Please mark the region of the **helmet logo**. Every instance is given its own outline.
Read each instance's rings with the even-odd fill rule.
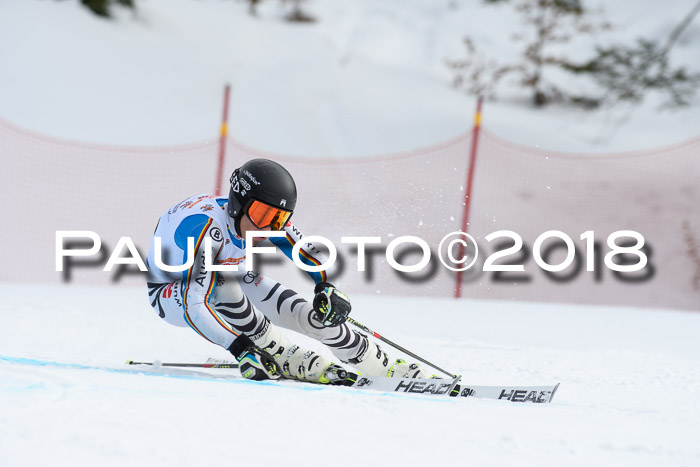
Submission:
[[[282,199],[280,202],[280,206],[282,207],[286,207],[286,199]]]
[[[240,192],[240,188],[238,180],[236,180],[234,186],[233,184],[231,189],[235,192],[238,193]]]
[[[260,185],[260,183],[248,170],[244,170],[243,173],[256,185]]]

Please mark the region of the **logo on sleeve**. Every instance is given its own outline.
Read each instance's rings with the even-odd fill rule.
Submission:
[[[210,231],[210,235],[215,241],[220,242],[223,238],[222,233],[219,228],[213,227]]]

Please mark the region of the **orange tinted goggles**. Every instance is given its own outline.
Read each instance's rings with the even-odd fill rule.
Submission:
[[[256,200],[254,200],[248,209],[248,215],[253,224],[258,228],[262,229],[270,226],[274,230],[280,230],[284,227],[291,216],[292,212],[277,208]]]

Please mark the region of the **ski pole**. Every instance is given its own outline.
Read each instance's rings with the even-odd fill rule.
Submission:
[[[167,363],[145,362],[140,362],[131,360],[127,360],[125,364],[132,365],[148,365],[166,367],[174,367],[197,368],[217,368],[234,369],[239,367],[238,363],[230,362],[208,363]]]
[[[411,357],[444,373],[454,379],[459,378],[459,376],[451,373],[426,360],[382,336],[378,333],[370,329],[366,326],[352,318],[348,317],[347,321],[354,325],[365,332],[370,334],[379,340],[410,356]]]

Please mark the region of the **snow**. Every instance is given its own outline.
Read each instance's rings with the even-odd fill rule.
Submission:
[[[685,312],[488,301],[400,298],[377,295],[353,296],[353,316],[391,339],[476,384],[562,385],[549,405],[520,404],[501,401],[355,392],[350,389],[251,384],[239,379],[222,379],[230,370],[209,370],[210,379],[191,378],[207,371],[161,370],[161,375],[132,373],[124,360],[202,361],[209,357],[231,359],[229,353],[203,340],[191,330],[167,325],[149,307],[145,288],[99,288],[22,285],[0,285],[4,301],[0,345],[0,462],[3,466],[82,465],[122,465],[177,466],[231,463],[238,465],[394,465],[398,463],[468,465],[577,465],[691,466],[700,463],[700,410],[695,395],[700,379],[700,314]],[[18,358],[105,368],[101,370],[25,364]],[[295,334],[295,339],[322,350],[317,344]]]
[[[243,1],[138,0],[136,14],[117,7],[115,21],[99,19],[73,1],[51,2],[5,0],[0,7],[0,57],[4,66],[0,78],[0,118],[42,133],[78,140],[118,144],[176,144],[215,138],[220,120],[224,82],[233,85],[230,134],[251,147],[282,154],[312,156],[362,156],[408,150],[447,140],[471,127],[475,99],[453,90],[445,60],[463,57],[462,38],[469,33],[480,48],[499,60],[517,54],[509,37],[521,29],[520,20],[505,6],[486,6],[462,0],[405,0],[398,4],[390,0],[309,0],[304,8],[320,21],[302,25],[283,22],[286,7],[277,2],[262,2],[259,18],[251,18]],[[498,101],[484,104],[484,127],[507,139],[547,149],[575,152],[613,152],[645,149],[674,143],[698,136],[699,96],[687,110],[659,111],[655,96],[638,108],[591,112],[557,108],[538,111],[527,105],[529,94],[510,85],[503,90]],[[612,32],[576,38],[567,48],[568,53],[582,55],[594,43],[606,44],[643,36],[663,40],[692,6],[689,2],[634,2],[604,2],[605,17],[617,26]],[[700,34],[700,18],[695,18],[672,53],[673,63],[697,71],[697,45]]]

